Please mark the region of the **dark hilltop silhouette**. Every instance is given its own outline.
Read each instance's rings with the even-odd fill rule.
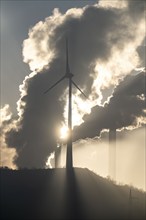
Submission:
[[[65,219],[102,220],[106,219],[117,220],[145,220],[145,199],[146,193],[137,189],[127,186],[117,185],[112,181],[97,175],[87,169],[75,168],[70,170],[63,168],[59,168],[57,169],[35,169],[31,170],[27,169],[16,170],[0,169],[1,186],[0,190],[1,206],[1,219],[5,219],[34,220],[32,219],[39,220],[61,220]]]

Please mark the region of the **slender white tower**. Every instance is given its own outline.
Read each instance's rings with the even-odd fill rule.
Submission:
[[[116,129],[110,129],[109,132],[109,175],[112,179],[116,180]]]

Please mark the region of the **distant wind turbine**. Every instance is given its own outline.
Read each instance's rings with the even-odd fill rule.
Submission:
[[[54,84],[48,89],[43,93],[46,94],[48,92],[62,81],[66,78],[68,79],[69,85],[69,94],[68,99],[69,97],[68,108],[68,127],[69,135],[67,141],[67,147],[66,164],[66,168],[68,169],[72,169],[73,167],[72,149],[72,83],[87,99],[87,97],[83,92],[76,84],[72,79],[73,75],[70,70],[69,64],[68,53],[68,41],[66,38],[66,72],[64,76]]]

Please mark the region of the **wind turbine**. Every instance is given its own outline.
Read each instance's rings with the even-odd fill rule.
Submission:
[[[69,83],[68,85],[69,89],[68,98],[69,99],[68,106],[68,133],[69,133],[67,141],[67,147],[66,164],[66,168],[68,169],[72,169],[73,167],[72,149],[72,84],[87,98],[85,94],[83,92],[76,84],[72,79],[73,76],[75,76],[71,73],[69,65],[68,52],[68,41],[66,38],[66,72],[64,76],[55,83],[48,89],[43,93],[46,94],[48,92],[62,81],[67,78]]]

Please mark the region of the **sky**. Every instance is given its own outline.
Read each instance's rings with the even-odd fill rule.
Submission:
[[[73,137],[75,142],[74,147],[74,165],[88,168],[103,176],[108,176],[108,129],[117,129],[117,155],[116,159],[117,181],[134,185],[145,190],[145,126],[146,122],[145,95],[145,1],[117,1],[113,0],[87,1],[55,0],[53,1],[1,1],[1,165],[13,168],[22,167],[36,168],[45,167],[49,157],[55,150],[61,135],[60,129],[66,130],[67,120],[67,85],[64,81],[44,97],[43,92],[57,80],[61,78],[65,72],[65,38],[68,37],[69,51],[69,64],[74,76],[74,81],[84,92],[88,96],[87,100],[73,87]],[[101,162],[99,155],[104,158]]]

